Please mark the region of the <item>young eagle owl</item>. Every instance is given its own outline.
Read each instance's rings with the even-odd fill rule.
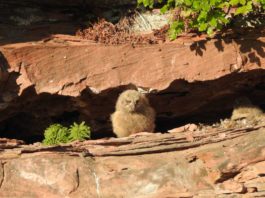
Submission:
[[[111,115],[111,119],[114,133],[119,137],[124,137],[140,132],[153,132],[155,127],[155,111],[150,105],[148,99],[144,95],[140,93],[135,90],[128,90],[121,93],[116,103],[116,111]]]
[[[246,97],[240,97],[235,100],[234,108],[232,113],[231,120],[237,120],[245,118],[250,119],[256,119],[262,117],[264,117],[264,114],[262,110],[257,106],[253,105],[251,101]]]

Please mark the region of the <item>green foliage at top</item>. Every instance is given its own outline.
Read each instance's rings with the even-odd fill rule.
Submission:
[[[154,0],[139,0],[137,1],[139,5],[142,4],[146,7],[153,8],[154,2]]]
[[[82,141],[86,139],[90,139],[90,127],[88,127],[85,123],[85,122],[80,123],[82,124],[73,123],[75,124],[71,125],[69,129],[68,128],[63,126],[60,124],[53,124],[48,127],[44,132],[44,137],[43,144],[48,145],[57,145],[63,143],[68,143],[73,141],[78,140]]]
[[[72,141],[79,140],[84,141],[82,140],[89,139],[90,137],[90,127],[88,127],[85,123],[85,122],[80,123],[82,124],[78,124],[74,122],[74,124],[70,126],[70,133],[69,140]]]
[[[246,15],[252,12],[264,12],[265,6],[265,0],[157,0],[162,5],[161,12],[164,13],[171,9],[175,9],[178,13],[175,20],[171,24],[169,32],[169,37],[173,40],[182,32],[187,29],[197,30],[201,32],[207,32],[208,35],[212,35],[216,30],[220,30],[226,25],[230,23],[232,18],[238,15]],[[142,4],[146,7],[153,8],[154,4],[154,0],[138,0],[138,5]],[[233,12],[230,10],[235,10]]]
[[[57,145],[61,143],[67,143],[69,140],[68,135],[69,137],[69,130],[65,127],[59,124],[52,124],[45,130],[44,134],[44,138],[43,143],[46,145]]]

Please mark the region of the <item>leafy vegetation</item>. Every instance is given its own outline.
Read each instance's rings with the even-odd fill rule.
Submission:
[[[174,40],[179,34],[186,30],[197,30],[201,32],[205,32],[209,35],[213,35],[214,31],[221,30],[225,26],[229,24],[233,18],[239,15],[247,15],[251,13],[264,13],[265,7],[265,0],[156,0],[161,5],[161,12],[164,13],[170,10],[175,10],[176,14],[175,18],[171,24],[169,31],[169,35],[170,39]],[[155,0],[138,0],[138,5],[143,5],[149,8],[154,8]]]
[[[82,122],[82,123],[78,125],[78,124],[74,122],[72,126],[71,124],[69,131],[70,130],[69,140],[72,141],[79,140],[84,141],[82,140],[89,139],[90,137],[90,127],[89,127],[84,123],[86,122]]]
[[[78,140],[82,141],[86,139],[90,139],[90,127],[85,124],[85,122],[80,123],[82,124],[73,123],[73,126],[72,124],[68,130],[68,128],[63,126],[60,124],[53,124],[48,127],[44,132],[44,137],[43,144],[48,145],[57,145],[61,143],[68,143],[73,141]]]
[[[65,127],[59,124],[52,124],[45,130],[44,134],[44,138],[43,143],[46,145],[56,145],[62,143],[67,143],[69,140],[68,135],[69,137],[69,130]]]

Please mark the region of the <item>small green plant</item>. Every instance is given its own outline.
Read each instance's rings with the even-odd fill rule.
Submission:
[[[200,32],[205,32],[209,35],[213,35],[214,32],[221,29],[232,21],[232,19],[238,15],[247,15],[250,13],[264,13],[265,5],[265,0],[156,0],[162,6],[160,10],[163,14],[169,10],[175,9],[177,14],[176,14],[175,18],[170,25],[169,34],[170,39],[174,40],[179,34],[186,30],[197,30]],[[152,9],[156,1],[154,0],[138,0],[138,5],[144,4],[144,6]]]
[[[57,145],[61,143],[67,143],[69,140],[68,135],[69,137],[69,130],[65,127],[60,124],[52,124],[45,130],[44,134],[44,138],[43,143],[46,145]]]
[[[80,124],[78,124],[74,122],[73,125],[70,126],[70,128],[65,127],[60,124],[53,124],[48,127],[44,132],[44,137],[43,144],[48,145],[57,145],[61,143],[68,143],[73,141],[78,140],[82,141],[86,139],[90,139],[90,127],[85,124],[85,122],[83,122]]]
[[[86,139],[89,139],[90,137],[90,127],[85,124],[85,122],[83,122],[80,124],[78,124],[74,122],[72,126],[71,124],[69,131],[70,130],[69,140],[72,141],[78,140],[82,141]]]

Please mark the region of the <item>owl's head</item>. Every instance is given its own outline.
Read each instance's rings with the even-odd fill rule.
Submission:
[[[149,103],[146,97],[142,94],[135,90],[127,90],[120,94],[120,95],[117,101],[116,106],[116,110],[130,112],[141,112],[146,105],[149,105]]]

